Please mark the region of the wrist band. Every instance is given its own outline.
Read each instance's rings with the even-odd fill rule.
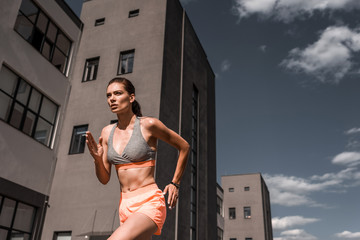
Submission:
[[[174,185],[178,190],[180,188],[180,184],[177,184],[171,181],[170,184]]]

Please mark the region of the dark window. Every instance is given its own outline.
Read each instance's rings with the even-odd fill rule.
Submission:
[[[244,207],[244,218],[246,219],[250,219],[251,217],[251,207]]]
[[[248,187],[247,185],[245,188],[244,186],[244,191],[249,191],[250,189],[249,185]]]
[[[221,198],[217,196],[217,213],[221,215],[222,217],[222,214],[223,202]]]
[[[105,21],[105,18],[99,18],[101,19],[96,19],[95,22],[95,26],[97,26],[104,25]]]
[[[251,238],[245,238],[245,240],[254,240]]]
[[[130,51],[125,51],[120,53],[120,56],[118,70],[118,75],[122,74],[131,73],[133,70],[134,60],[134,56],[135,50],[128,50]]]
[[[234,188],[229,188],[229,192],[234,192]]]
[[[218,227],[217,230],[217,240],[223,240],[223,230],[222,229]]]
[[[73,129],[72,137],[70,147],[69,154],[74,154],[83,153],[84,151],[86,140],[86,132],[88,129],[88,125],[82,125],[80,126],[75,126]]]
[[[237,238],[231,238],[228,240],[237,240]]]
[[[54,240],[71,240],[71,231],[68,231],[64,232],[54,232],[53,239]]]
[[[21,239],[28,240],[31,238],[36,212],[36,208],[32,206],[10,199],[0,195],[0,239]]]
[[[198,146],[197,142],[198,134],[198,102],[199,100],[197,87],[193,86],[192,101],[192,124],[191,149],[190,156],[191,174],[191,178],[190,193],[191,197],[190,208],[190,240],[197,240],[197,231],[196,233],[197,225],[197,186],[197,179],[198,173],[197,169],[198,163]]]
[[[128,17],[130,18],[135,17],[139,15],[139,9],[134,10],[130,11],[129,12],[129,16]]]
[[[236,219],[236,209],[234,208],[229,208],[229,219]]]
[[[3,64],[0,74],[0,118],[9,124],[47,146],[51,146],[53,136],[53,132],[57,116],[58,106],[48,98],[46,97],[24,80],[18,76],[5,66]]]
[[[87,59],[85,63],[83,78],[83,82],[94,80],[96,79],[98,70],[99,62],[100,57],[96,57],[96,58]]]
[[[57,68],[63,73],[65,74],[71,47],[71,41],[41,9],[31,0],[22,0],[22,3],[18,13],[14,28],[22,37],[32,45],[47,59]]]

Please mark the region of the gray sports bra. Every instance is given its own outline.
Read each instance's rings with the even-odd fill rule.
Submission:
[[[108,145],[107,158],[109,162],[115,165],[142,162],[146,161],[155,160],[155,156],[156,152],[152,150],[148,144],[145,140],[141,132],[140,125],[140,120],[136,116],[134,125],[133,132],[128,142],[121,155],[116,152],[113,146],[113,135],[116,127],[117,127],[116,123],[113,127],[110,133],[108,140]]]

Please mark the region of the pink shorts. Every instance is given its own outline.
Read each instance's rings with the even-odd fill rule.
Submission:
[[[162,192],[155,183],[135,190],[130,192],[121,192],[121,195],[119,207],[119,211],[120,223],[123,224],[131,214],[136,213],[141,213],[146,215],[154,221],[158,227],[157,231],[153,234],[160,235],[161,231],[166,218],[166,206],[165,199]]]

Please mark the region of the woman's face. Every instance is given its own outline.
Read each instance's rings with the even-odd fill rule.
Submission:
[[[124,84],[115,82],[108,86],[106,96],[107,94],[107,102],[112,112],[117,113],[126,112],[130,110],[131,112],[131,104],[135,99],[135,95],[133,94],[129,94],[125,89]]]

